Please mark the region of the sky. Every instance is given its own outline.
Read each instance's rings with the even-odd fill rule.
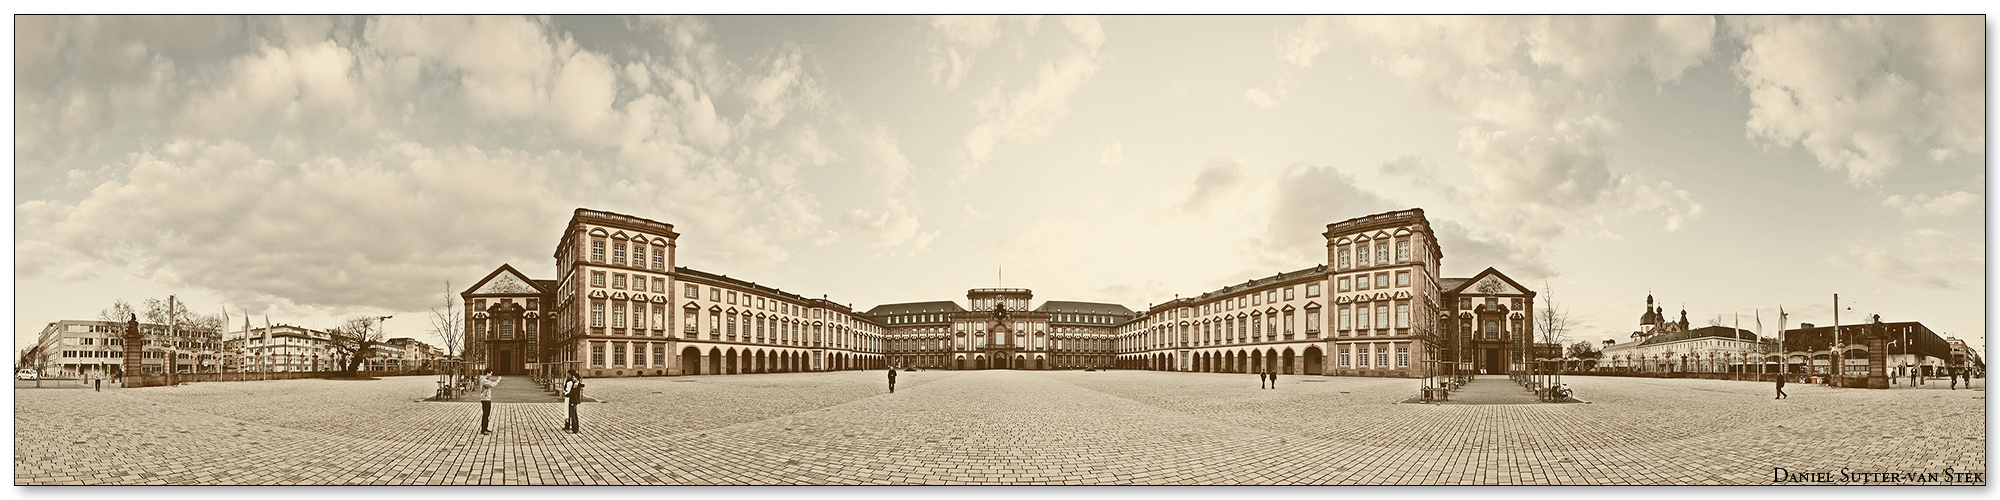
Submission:
[[[1490,266],[1553,299],[1569,316],[1570,340],[1627,339],[1649,294],[1699,327],[1715,322],[1774,333],[1779,306],[1797,323],[1832,324],[1837,292],[1842,325],[1876,314],[1983,345],[1985,322],[1985,28],[1982,17],[820,16],[624,17],[15,16],[14,320],[18,350],[54,320],[93,319],[114,301],[176,296],[197,312],[326,329],[346,317],[391,315],[386,333],[433,342],[428,312],[504,263],[541,279],[555,278],[552,254],[566,220],[580,206],[675,224],[679,264],[857,306],[962,298],[969,287],[1031,287],[1037,298],[1147,305],[1323,263],[1325,224],[1384,211],[1423,207],[1442,245],[1444,277],[1468,277]]]

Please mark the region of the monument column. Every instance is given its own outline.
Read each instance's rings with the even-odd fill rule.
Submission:
[[[139,325],[136,319],[136,314],[133,314],[126,324],[125,331],[123,335],[124,357],[124,367],[121,379],[122,387],[129,388],[146,386],[143,377],[143,335],[139,329]]]
[[[1873,389],[1888,389],[1889,384],[1886,373],[1886,337],[1877,324],[1864,327],[1866,331],[1866,343],[1868,351],[1868,378],[1865,387]]]

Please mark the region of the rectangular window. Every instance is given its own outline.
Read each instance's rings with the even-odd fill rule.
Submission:
[[[1342,269],[1349,267],[1350,250],[1344,247],[1338,250],[1338,267]]]
[[[1486,340],[1498,340],[1499,331],[1499,326],[1498,321],[1490,320],[1485,322],[1485,336]]]
[[[612,287],[615,289],[626,289],[627,275],[623,273],[616,273],[612,275]]]
[[[1261,337],[1263,333],[1262,322],[1262,316],[1254,316],[1252,320],[1251,328],[1250,332],[1253,337]]]
[[[666,293],[666,280],[663,278],[656,277],[651,279],[653,284],[652,291],[655,293]]]
[[[1356,321],[1356,330],[1365,330],[1369,329],[1369,317],[1368,306],[1364,305],[1356,306],[1356,311],[1355,315]]]
[[[1320,296],[1320,285],[1317,284],[1307,285],[1307,297],[1316,297]]]
[[[646,248],[643,242],[635,242],[633,248],[633,255],[632,264],[636,267],[643,267],[645,264]]]
[[[1338,362],[1340,367],[1347,367],[1351,366],[1350,359],[1351,353],[1348,347],[1343,346],[1339,348],[1339,355]]]
[[[1396,307],[1396,328],[1410,328],[1410,304],[1398,304]]]
[[[1400,287],[1406,287],[1410,285],[1410,274],[1408,271],[1396,272],[1396,285]]]
[[[1389,308],[1387,304],[1376,305],[1376,324],[1377,328],[1389,328]]]
[[[1294,333],[1293,314],[1289,312],[1284,313],[1284,332],[1286,335],[1290,335]]]
[[[1369,347],[1363,346],[1358,346],[1356,349],[1356,367],[1366,367],[1370,365],[1369,360]]]
[[[755,340],[761,343],[764,339],[765,333],[765,321],[761,320],[754,320],[755,328]]]
[[[1355,286],[1357,290],[1367,290],[1370,288],[1367,274],[1363,274],[1355,277]]]
[[[525,333],[528,338],[533,339],[537,336],[538,330],[538,325],[539,321],[531,320],[527,321],[524,321],[524,325]]]
[[[1287,287],[1283,289],[1284,300],[1293,300],[1295,299],[1293,287]]]
[[[711,293],[710,296],[710,300],[715,302],[719,302],[723,301],[721,289],[712,287],[710,289]]]
[[[1375,244],[1378,263],[1385,263],[1389,262],[1390,256],[1388,250],[1388,244],[1385,242]]]
[[[1316,334],[1320,331],[1319,324],[1319,317],[1320,313],[1316,311],[1306,313],[1306,331],[1309,335]]]
[[[1349,308],[1343,306],[1338,311],[1338,329],[1342,331],[1351,330],[1351,313]]]
[[[621,367],[626,365],[626,347],[622,344],[615,344],[612,358],[613,366],[619,366]]]
[[[597,287],[605,287],[605,273],[601,271],[593,271],[591,274],[591,285]]]
[[[1375,288],[1387,288],[1389,285],[1389,275],[1385,272],[1375,274]]]
[[[737,319],[736,315],[732,314],[727,316],[727,326],[726,333],[729,338],[733,339],[736,337],[737,329],[736,323]]]
[[[655,345],[653,348],[653,355],[652,364],[655,366],[663,366],[665,358],[665,349],[664,345]]]
[[[698,314],[695,310],[690,310],[685,313],[684,329],[684,333],[692,335],[698,333],[698,326],[697,324]]]
[[[652,254],[652,267],[656,269],[664,269],[664,258],[665,250],[664,249],[655,250]]]
[[[1462,337],[1471,338],[1471,329],[1472,323],[1469,321],[1462,321],[1459,323],[1460,329],[1460,333]]]
[[[512,319],[503,319],[499,321],[500,329],[500,338],[503,340],[513,340],[514,326]]]
[[[734,306],[737,302],[737,293],[732,291],[727,293],[727,299],[726,303]]]
[[[533,298],[529,298],[526,302],[526,308],[531,311],[539,311],[539,304],[538,299]]]
[[[1397,262],[1407,262],[1410,258],[1410,241],[1406,239],[1397,241]]]
[[[1399,346],[1396,350],[1396,354],[1397,366],[1402,367],[1409,367],[1409,356],[1408,352],[1409,348],[1406,346]]]
[[[646,306],[642,304],[634,304],[632,311],[632,326],[636,329],[645,329],[645,320]]]
[[[699,285],[687,284],[684,288],[685,296],[689,298],[699,298]]]
[[[604,327],[604,304],[600,302],[596,302],[591,304],[592,315],[591,324],[592,327]]]
[[[1376,350],[1377,355],[1376,366],[1385,368],[1389,366],[1389,349],[1386,347],[1377,347]]]
[[[1356,266],[1366,266],[1370,264],[1369,254],[1369,250],[1365,243],[1356,246]]]
[[[604,262],[605,252],[604,241],[600,240],[594,240],[592,243],[592,260],[595,262]]]
[[[591,358],[593,366],[604,366],[605,362],[604,357],[604,345],[592,345],[592,351]]]
[[[1512,327],[1511,333],[1512,332],[1518,335],[1525,333],[1523,329],[1520,321],[1515,321],[1511,323]]]
[[[1250,297],[1252,301],[1250,305],[1261,305],[1262,301],[1262,294],[1254,294]]]
[[[710,318],[710,325],[711,327],[709,333],[713,335],[719,333],[721,319],[719,313],[711,313]]]
[[[617,328],[625,328],[625,321],[624,317],[626,305],[622,303],[618,303],[613,305],[612,327]]]
[[[1512,310],[1518,311],[1524,309],[1524,298],[1512,298]]]
[[[621,242],[614,244],[613,259],[613,264],[625,265],[626,248],[626,244]]]

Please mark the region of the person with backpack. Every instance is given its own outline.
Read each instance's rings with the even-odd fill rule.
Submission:
[[[582,399],[582,391],[585,385],[581,381],[580,376],[575,370],[570,370],[562,389],[562,395],[567,399],[569,415],[565,431],[574,434],[580,433],[580,420],[578,414],[578,406]]]

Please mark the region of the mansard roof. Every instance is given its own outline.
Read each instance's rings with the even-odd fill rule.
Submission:
[[[1196,300],[1205,300],[1242,291],[1285,282],[1321,276],[1326,275],[1326,268],[1324,264],[1289,272],[1279,273],[1268,277],[1252,279],[1240,284],[1230,285],[1214,291],[1204,293],[1196,297]]]
[[[934,301],[914,302],[878,305],[862,314],[873,317],[902,314],[921,313],[954,313],[967,311],[956,302],[948,301]]]
[[[1103,314],[1105,315],[1130,316],[1137,314],[1121,304],[1073,301],[1060,301],[1052,300],[1044,302],[1040,307],[1034,309],[1035,312],[1056,313]]]

